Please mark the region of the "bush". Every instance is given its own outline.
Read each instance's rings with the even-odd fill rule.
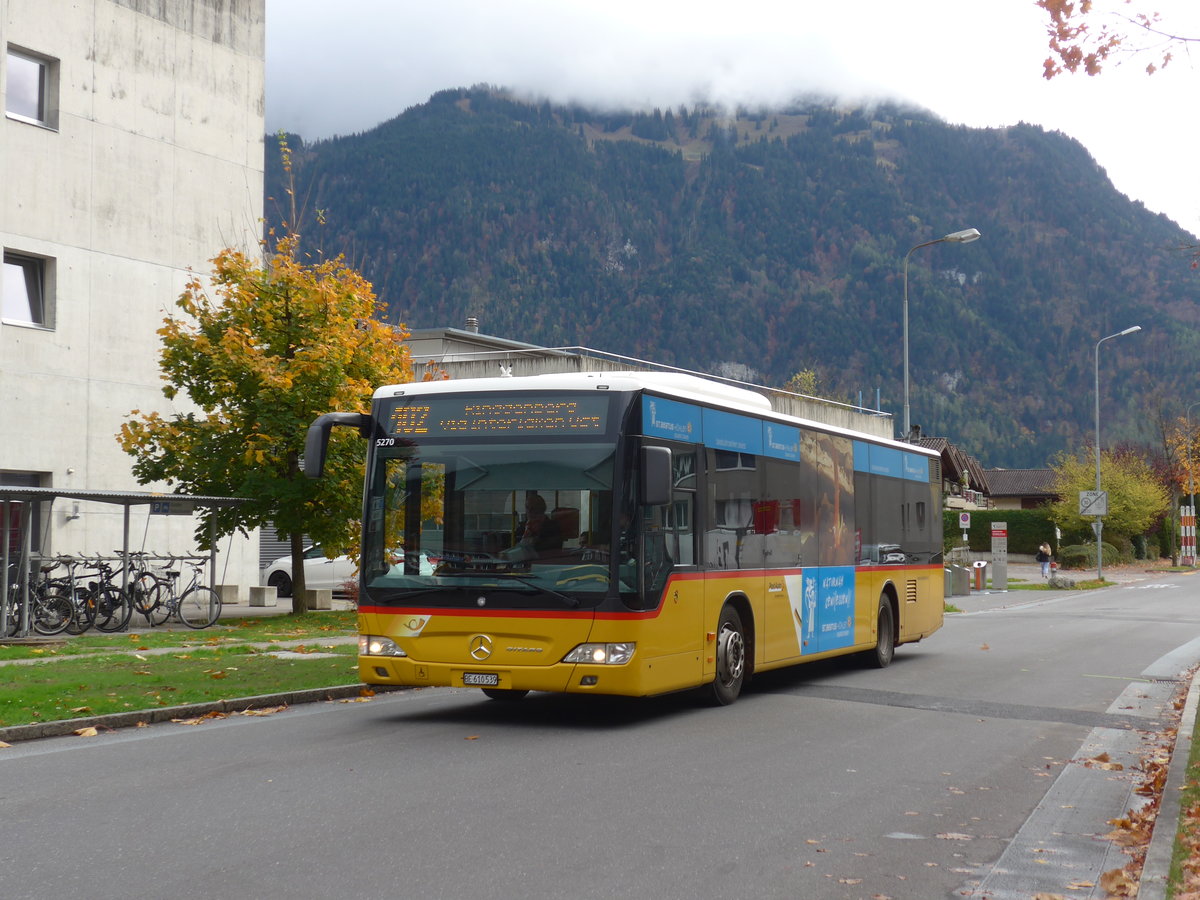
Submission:
[[[1095,543],[1090,544],[1076,544],[1060,548],[1058,559],[1060,567],[1068,569],[1081,569],[1096,568],[1096,562]],[[1117,547],[1105,542],[1103,546],[1103,564],[1113,566],[1125,561],[1129,561],[1129,557],[1123,558]]]

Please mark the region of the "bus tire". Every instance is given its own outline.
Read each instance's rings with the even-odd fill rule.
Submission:
[[[723,607],[718,623],[716,635],[716,675],[710,686],[709,696],[713,704],[722,706],[732,704],[740,695],[746,676],[746,640],[740,615],[734,606],[727,604]]]
[[[513,702],[521,700],[528,694],[528,690],[522,690],[495,688],[481,688],[482,692],[489,698],[493,700],[505,702]]]
[[[880,597],[877,615],[877,637],[874,649],[867,652],[866,658],[871,666],[880,669],[888,667],[894,658],[895,646],[894,615],[888,595],[884,594]]]

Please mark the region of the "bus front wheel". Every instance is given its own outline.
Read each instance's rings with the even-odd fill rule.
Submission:
[[[895,646],[894,620],[892,606],[886,594],[880,597],[877,618],[877,639],[874,649],[867,653],[868,660],[873,667],[880,668],[885,668],[889,666],[894,658]]]
[[[728,705],[734,702],[740,694],[745,678],[745,653],[746,643],[741,618],[737,610],[731,605],[726,605],[721,613],[716,634],[716,675],[711,685],[711,700],[716,705]]]

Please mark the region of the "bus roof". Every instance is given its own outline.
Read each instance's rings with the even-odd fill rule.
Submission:
[[[548,390],[589,390],[648,391],[675,399],[718,406],[722,409],[772,418],[822,431],[896,447],[922,455],[938,457],[937,451],[923,447],[791,415],[774,409],[769,398],[756,391],[683,373],[634,371],[598,371],[588,372],[551,373],[523,376],[454,379],[383,386],[374,391],[373,400],[383,400],[403,396],[462,393],[505,393]]]

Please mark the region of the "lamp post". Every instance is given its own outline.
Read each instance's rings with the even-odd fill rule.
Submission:
[[[1122,331],[1105,337],[1096,342],[1095,350],[1095,491],[1098,496],[1101,491],[1100,411],[1099,388],[1099,348],[1102,343],[1111,339],[1140,331],[1142,326],[1132,326]],[[1103,520],[1102,516],[1097,515],[1093,526],[1096,537],[1097,567],[1097,579],[1103,581],[1102,566],[1102,534]]]
[[[968,243],[979,239],[981,233],[974,227],[948,234],[940,238],[919,244],[911,248],[904,257],[903,272],[903,394],[904,398],[903,415],[903,429],[902,440],[909,441],[911,432],[909,393],[910,384],[909,373],[908,274],[909,259],[914,251],[943,242]]]

